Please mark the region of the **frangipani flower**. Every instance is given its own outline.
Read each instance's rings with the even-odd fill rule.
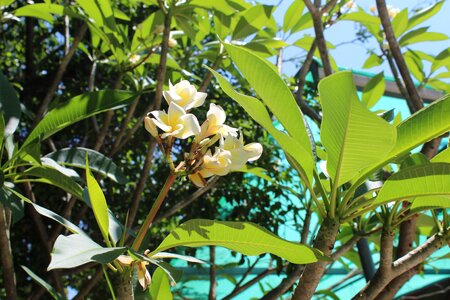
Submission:
[[[164,111],[152,111],[145,119],[145,127],[155,138],[158,134],[157,127],[164,132],[161,136],[163,139],[169,136],[172,136],[181,139],[185,139],[193,135],[196,135],[200,133],[200,126],[196,117],[192,114],[185,113],[185,110],[174,102],[171,102],[168,109],[168,114]]]
[[[151,281],[151,276],[146,267],[149,263],[150,262],[144,261],[134,261],[130,256],[124,255],[120,255],[117,259],[117,260],[121,265],[130,267],[134,265],[137,269],[138,280],[140,284],[144,290],[150,285]]]
[[[229,135],[237,136],[237,129],[236,129],[224,124],[226,117],[225,111],[218,105],[211,103],[209,109],[207,113],[207,119],[202,125],[200,134],[196,137],[199,142],[205,138],[216,134],[220,134],[224,136]]]
[[[195,107],[199,107],[203,104],[206,98],[207,94],[202,92],[197,92],[197,89],[186,80],[184,80],[174,85],[169,81],[169,91],[164,91],[163,95],[165,99],[169,105],[173,102],[180,106],[187,111]]]
[[[240,139],[229,134],[225,139],[221,137],[220,147],[217,147],[213,156],[210,150],[204,155],[202,169],[193,174],[189,175],[189,178],[196,186],[201,187],[205,186],[205,179],[214,175],[223,176],[232,171],[236,171],[242,168],[247,162],[256,160],[262,155],[262,145],[258,143],[251,143],[244,146],[242,139],[242,134]]]
[[[248,162],[255,161],[261,156],[263,149],[261,143],[251,143],[244,146],[243,139],[242,135],[241,133],[239,140],[236,136],[228,135],[225,139],[221,139],[220,146],[222,149],[230,152],[232,157],[232,163],[231,170],[233,171],[241,169]]]
[[[388,14],[391,19],[394,19],[400,11],[400,9],[398,8],[393,7],[390,5],[387,6],[388,12]]]

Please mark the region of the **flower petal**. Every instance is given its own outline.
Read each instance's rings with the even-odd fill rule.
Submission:
[[[179,118],[180,123],[181,125],[182,123],[183,129],[180,135],[176,137],[181,139],[185,139],[193,135],[196,135],[200,133],[200,126],[198,121],[196,117],[192,114],[185,114]]]
[[[204,178],[198,173],[194,173],[196,174],[192,174],[188,175],[188,177],[191,181],[192,183],[198,187],[202,187],[206,186],[206,182]]]
[[[226,119],[226,115],[224,109],[218,105],[215,105],[213,102],[212,104],[211,102],[210,107],[207,113],[207,118],[210,122],[210,126],[222,125],[225,121]]]
[[[145,129],[154,137],[158,136],[158,133],[156,125],[151,118],[147,116],[144,120]]]
[[[245,145],[243,148],[247,154],[248,156],[248,161],[254,161],[256,160],[262,155],[263,149],[262,145],[259,143],[252,143]]]
[[[180,117],[186,114],[186,113],[182,107],[178,105],[174,102],[171,102],[168,109],[168,125],[172,126],[173,127],[177,127],[175,126],[181,122],[179,121]]]

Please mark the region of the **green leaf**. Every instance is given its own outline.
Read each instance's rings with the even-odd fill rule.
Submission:
[[[443,195],[450,196],[450,185],[447,183],[450,182],[450,163],[430,163],[406,168],[394,174],[385,182],[374,203],[377,204],[381,204],[392,201],[404,200],[422,196],[441,196]]]
[[[275,182],[275,180],[266,174],[267,170],[263,168],[257,167],[253,167],[246,165],[244,167],[239,170],[238,171],[238,172],[242,172],[252,174],[261,178],[269,182]]]
[[[422,59],[416,54],[412,51],[408,51],[404,54],[404,58],[410,72],[419,82],[423,81],[425,77],[424,68],[422,63]]]
[[[138,94],[135,93],[124,91],[103,90],[101,91],[91,92],[74,97],[70,101],[59,105],[44,116],[27,138],[22,146],[26,145],[39,136],[43,135],[43,139],[45,139],[57,132],[74,123],[94,115],[111,109],[115,109],[131,103]]]
[[[441,162],[450,163],[450,148],[446,148],[446,149],[437,154],[436,156],[431,159],[431,162]]]
[[[0,110],[3,114],[5,126],[4,131],[4,135],[0,136],[0,138],[6,137],[14,133],[19,123],[20,116],[21,112],[20,103],[15,90],[1,71],[0,72]]]
[[[381,65],[383,61],[383,59],[379,56],[375,54],[372,53],[366,60],[363,65],[362,68],[367,69],[377,66]]]
[[[127,249],[124,247],[104,248],[85,235],[76,234],[72,234],[68,236],[60,235],[56,240],[51,255],[51,261],[47,269],[47,270],[73,268],[91,262],[96,262],[101,264],[105,264],[109,263],[123,253]]]
[[[186,222],[180,225],[167,236],[157,248],[150,255],[172,248],[181,246],[192,247],[199,247],[209,245],[221,246],[241,253],[245,255],[259,255],[265,253],[270,253],[276,255],[296,264],[301,264],[312,263],[326,258],[317,250],[301,244],[287,241],[282,239],[265,229],[255,224],[247,222],[228,222],[200,219],[195,219]]]
[[[79,199],[83,198],[82,197],[82,190],[83,190],[79,184],[75,182],[72,178],[65,175],[59,171],[51,167],[45,166],[34,166],[20,173],[17,180],[44,183],[56,186],[71,194]],[[29,178],[29,176],[37,177],[35,178]]]
[[[22,269],[34,280],[41,286],[46,289],[53,299],[60,300],[62,300],[66,299],[66,298],[62,296],[59,292],[44,280],[28,268],[25,266],[21,265]]]
[[[101,232],[104,239],[107,244],[109,243],[109,239],[108,235],[109,231],[109,225],[108,208],[106,200],[102,190],[100,186],[96,180],[93,176],[89,168],[88,159],[86,155],[86,178],[89,197],[96,220]]]
[[[372,78],[369,81],[363,89],[362,102],[365,103],[366,107],[370,109],[371,108],[379,101],[384,94],[385,88],[385,84],[384,73],[382,72],[376,75]]]
[[[450,195],[442,195],[434,196],[436,195],[432,195],[430,196],[424,196],[418,197],[414,199],[411,206],[411,210],[415,210],[419,211],[428,209],[439,208],[450,208]]]
[[[19,198],[24,201],[33,206],[36,211],[41,215],[51,219],[57,222],[63,226],[71,232],[74,233],[82,235],[86,235],[80,228],[64,218],[52,211],[45,208],[34,203],[30,200],[16,191],[12,189],[8,188],[8,191],[12,193]]]
[[[91,171],[97,172],[109,178],[118,183],[123,184],[127,183],[127,179],[123,173],[115,163],[108,157],[96,151],[90,149],[79,147],[74,148],[64,148],[48,154],[44,156],[50,158],[59,163],[68,166],[81,168],[85,169],[85,161],[86,155],[88,155],[89,167]]]
[[[292,44],[296,46],[297,46],[307,51],[309,51],[313,42],[315,39],[314,37],[307,35],[304,36]],[[328,49],[335,49],[336,47],[334,45],[327,41],[326,43]]]
[[[431,72],[433,72],[442,67],[445,66],[448,68],[446,69],[450,69],[450,49],[448,48],[444,50],[437,55],[433,63],[432,62]]]
[[[283,32],[287,32],[294,27],[294,26],[298,21],[298,16],[301,16],[304,10],[305,6],[304,2],[301,0],[294,0],[287,10],[284,16],[283,23]]]
[[[370,14],[369,14],[362,10],[360,10],[360,11],[348,13],[349,14],[344,14],[341,18],[342,20],[346,20],[358,22],[365,26],[368,30],[378,41],[382,41],[382,37],[380,33],[381,23],[379,18]]]
[[[151,300],[172,300],[173,298],[172,294],[170,290],[170,283],[165,271],[159,267],[158,267],[154,273],[153,274],[150,289]]]
[[[304,148],[312,155],[310,141],[304,123],[303,115],[294,98],[289,88],[269,62],[255,55],[248,50],[244,48],[225,43],[224,45],[229,55],[244,77],[250,84],[279,121],[286,131]]]
[[[271,17],[273,6],[263,5],[255,5],[250,8],[243,13],[232,33],[233,40],[236,40],[244,38],[262,29],[269,21]]]
[[[12,214],[12,224],[14,224],[23,218],[24,214],[24,205],[20,198],[3,186],[3,182],[1,187],[0,190],[0,203],[2,204],[10,210]]]
[[[298,21],[292,28],[291,30],[291,34],[299,31],[307,29],[313,27],[313,23],[311,15],[309,12],[307,12],[301,16]]]
[[[122,237],[124,226],[115,216],[110,209],[108,209],[108,213],[109,227],[108,229],[110,237],[113,242],[113,243],[117,244]],[[92,204],[89,195],[88,189],[86,187],[83,191],[83,201],[88,207],[92,208]],[[127,232],[129,235],[134,236],[135,234],[134,232],[128,229]]]
[[[435,32],[421,32],[422,28],[419,28],[419,29],[412,31],[409,32],[400,38],[399,43],[400,47],[404,47],[411,44],[423,42],[438,41],[448,40],[448,36],[446,34]]]
[[[396,135],[395,127],[367,110],[358,99],[351,72],[340,72],[324,78],[318,86],[323,113],[323,121],[321,127],[321,138],[328,155],[327,170],[335,186],[339,186],[353,179],[362,169],[383,159],[389,152],[395,143]]]
[[[444,2],[445,1],[439,1],[429,7],[422,10],[411,17],[408,23],[408,29],[410,29],[420,24],[434,15],[439,12]]]
[[[18,17],[24,16],[29,17],[33,17],[45,20],[51,24],[53,24],[54,19],[53,15],[64,15],[64,8],[62,5],[46,3],[39,3],[37,4],[32,4],[21,7],[14,11],[14,15]]]
[[[210,69],[218,81],[221,87],[226,94],[241,105],[248,114],[257,122],[269,132],[288,155],[292,156],[298,163],[304,175],[311,181],[315,163],[312,156],[308,150],[307,150],[294,139],[290,136],[279,130],[273,125],[272,120],[264,104],[256,98],[238,93],[234,91],[229,82],[214,70]]]
[[[403,155],[420,145],[436,137],[441,135],[450,130],[450,122],[448,122],[448,117],[450,114],[450,95],[446,95],[420,110],[399,124],[397,128],[397,140],[394,147],[386,158],[385,162],[390,161]]]
[[[392,25],[394,32],[395,37],[397,37],[397,38],[403,34],[406,30],[408,25],[408,10],[409,9],[405,8],[398,13],[392,21]]]

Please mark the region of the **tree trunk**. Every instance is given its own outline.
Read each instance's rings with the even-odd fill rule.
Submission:
[[[132,279],[132,273],[128,272],[123,272],[125,273],[118,274],[114,287],[116,294],[118,300],[134,300],[134,295]]]
[[[323,275],[328,262],[321,261],[307,265],[301,277],[298,285],[291,300],[302,300],[311,299]],[[323,252],[327,256],[331,256],[334,247],[340,223],[335,219],[331,219],[327,217],[324,220],[319,231],[314,243],[314,247]]]

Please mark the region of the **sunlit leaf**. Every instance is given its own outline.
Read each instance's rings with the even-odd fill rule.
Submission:
[[[173,298],[172,294],[170,290],[170,283],[165,271],[158,267],[154,273],[153,274],[150,289],[151,300],[172,300]]]
[[[209,245],[221,246],[241,253],[245,255],[259,255],[265,253],[271,253],[287,260],[292,263],[301,264],[312,263],[325,258],[320,252],[314,249],[304,245],[284,240],[265,229],[255,224],[246,222],[227,222],[199,219],[195,219],[186,222],[174,229],[150,255],[172,248],[181,246],[192,247],[199,247]]]
[[[375,201],[376,204],[381,204],[392,201],[404,200],[422,196],[450,196],[450,185],[448,184],[450,181],[450,163],[430,163],[406,168],[392,175],[384,184]]]
[[[389,152],[395,143],[396,137],[395,127],[366,109],[359,100],[356,91],[351,72],[340,72],[327,77],[319,83],[319,89],[320,99],[323,111],[323,119],[321,129],[321,138],[328,155],[327,170],[335,185],[339,186],[352,179],[364,168],[383,159]]]

